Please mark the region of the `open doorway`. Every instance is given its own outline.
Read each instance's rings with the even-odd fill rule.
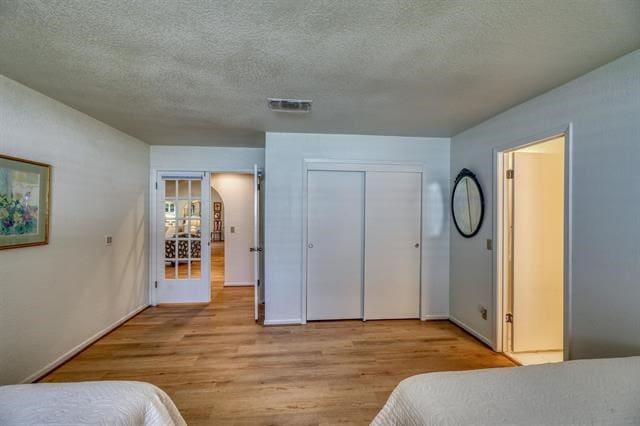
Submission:
[[[220,194],[213,186],[213,174],[211,174],[211,200],[212,204],[211,221],[211,287],[212,299],[215,299],[222,290],[224,286],[224,282],[225,276],[224,272],[225,264],[225,254],[224,250],[225,240],[224,213],[224,202]]]
[[[498,257],[498,266],[502,272],[501,288],[502,334],[502,351],[520,364],[527,365],[562,361],[565,357],[564,339],[565,327],[565,195],[565,134],[499,152],[499,171],[502,180],[498,193],[498,206],[500,210],[502,239]]]
[[[253,316],[256,300],[254,288],[259,279],[259,271],[255,268],[256,258],[259,254],[254,248],[259,237],[259,224],[256,220],[257,191],[255,174],[234,172],[212,172],[210,176],[211,196],[211,259],[212,295],[214,300],[218,297],[232,298],[238,309]]]
[[[260,304],[264,302],[262,243],[263,199],[260,195],[263,173],[255,164],[252,170],[229,172],[210,172],[179,170],[152,170],[152,177],[155,189],[151,195],[151,223],[154,230],[151,234],[151,274],[150,298],[152,305],[180,303],[209,303],[218,296],[227,298],[222,290],[232,288],[242,289],[234,294],[244,294],[239,303],[232,303],[237,313],[245,312],[248,318],[259,319]]]

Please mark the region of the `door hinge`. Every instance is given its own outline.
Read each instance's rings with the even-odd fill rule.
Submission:
[[[159,282],[155,281],[154,286],[156,289],[158,287],[158,283]]]
[[[513,314],[511,313],[507,313],[505,316],[505,322],[508,323],[513,323]]]
[[[257,281],[257,286],[259,287],[261,284],[259,278]]]
[[[263,248],[261,247],[250,247],[249,250],[251,252],[262,252],[263,250]]]
[[[156,191],[158,188],[158,184],[159,183],[155,182],[155,187]]]
[[[514,169],[508,169],[506,172],[506,178],[509,179],[513,179],[514,177]]]

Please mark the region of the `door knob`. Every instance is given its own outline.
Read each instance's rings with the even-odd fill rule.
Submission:
[[[419,248],[420,246],[420,244],[419,243],[415,243],[414,246],[415,248]]]
[[[309,243],[308,246],[308,248],[312,248],[315,246],[311,243]]]

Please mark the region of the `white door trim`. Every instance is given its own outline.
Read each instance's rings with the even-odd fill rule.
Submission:
[[[301,324],[307,324],[307,261],[308,239],[308,217],[307,213],[308,193],[308,171],[312,170],[335,171],[352,171],[356,172],[379,171],[407,172],[420,173],[424,188],[424,181],[423,164],[415,162],[379,161],[357,160],[312,159],[303,159],[302,197],[302,254],[301,285]],[[420,318],[423,318],[422,313],[423,308],[422,299],[423,290],[422,269],[422,264],[423,252],[425,245],[423,239],[422,225],[423,209],[423,203],[421,203],[421,211],[420,215],[421,219],[420,252]]]
[[[572,268],[572,220],[573,216],[572,201],[572,184],[573,180],[572,157],[573,136],[572,123],[550,129],[519,140],[515,140],[493,149],[493,227],[492,236],[494,244],[493,257],[493,295],[492,300],[493,308],[492,347],[497,352],[503,352],[503,343],[506,331],[503,325],[504,314],[503,310],[504,302],[503,297],[504,275],[502,265],[502,260],[505,248],[503,242],[502,228],[503,224],[503,199],[502,176],[504,172],[503,153],[522,148],[561,136],[565,137],[564,152],[565,177],[564,184],[564,209],[565,213],[564,224],[564,323],[563,331],[564,339],[563,345],[564,360],[571,359],[570,349],[572,326],[571,322]]]
[[[155,284],[158,280],[157,269],[157,234],[158,218],[157,209],[158,195],[156,187],[159,173],[171,172],[177,174],[187,174],[195,170],[198,171],[199,167],[192,168],[184,167],[173,168],[169,167],[150,167],[149,192],[149,226],[148,230],[149,234],[149,284],[148,291],[149,305],[153,306],[157,306],[157,301]],[[227,169],[205,170],[210,175],[216,173],[238,173],[253,174],[253,168],[245,169]]]

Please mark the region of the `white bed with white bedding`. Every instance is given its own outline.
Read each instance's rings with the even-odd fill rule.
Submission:
[[[101,381],[97,382],[51,383],[0,386],[0,425],[6,426],[21,425],[100,425],[129,426],[181,426],[186,424],[173,402],[164,391],[148,383],[125,381]]]
[[[373,426],[438,425],[640,425],[640,357],[572,361],[561,363],[509,368],[423,374],[405,379],[393,391],[384,407],[373,421]]]

